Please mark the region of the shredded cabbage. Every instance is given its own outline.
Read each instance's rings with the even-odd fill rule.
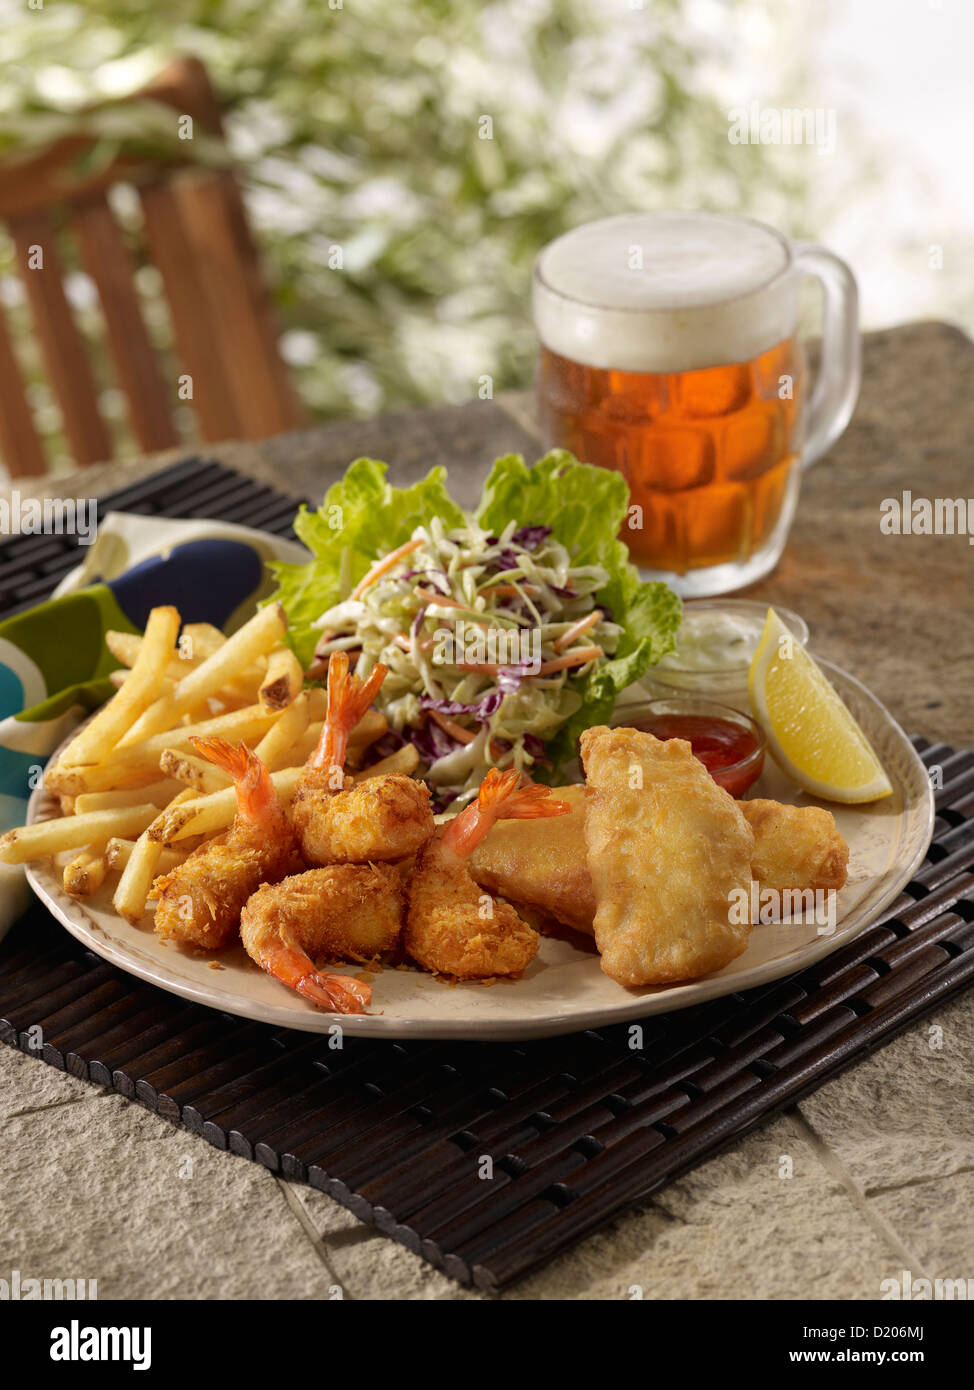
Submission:
[[[615,652],[621,629],[596,603],[594,595],[607,584],[609,573],[599,565],[573,565],[570,554],[546,526],[509,524],[496,536],[474,523],[449,528],[436,516],[428,524],[415,527],[401,559],[364,587],[360,597],[344,599],[321,615],[313,625],[323,632],[314,654],[320,661],[336,650],[359,650],[357,673],[364,678],[379,661],[389,670],[376,702],[397,734],[415,743],[429,765],[424,775],[443,800],[461,805],[475,793],[489,766],[529,772],[539,763],[547,765],[542,745],[583,703],[569,682]]]

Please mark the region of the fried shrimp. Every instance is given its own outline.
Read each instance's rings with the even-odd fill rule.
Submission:
[[[302,772],[292,806],[292,817],[306,861],[313,865],[397,861],[417,852],[429,839],[434,829],[428,789],[422,781],[396,774],[364,779],[346,787],[343,768],[349,734],[369,708],[387,673],[387,667],[377,663],[364,683],[349,673],[347,653],[337,651],[330,656],[328,678],[328,708],[321,739]]]
[[[341,1013],[361,1012],[370,1001],[371,989],[361,981],[319,971],[315,960],[370,960],[395,946],[402,926],[403,896],[399,871],[387,865],[338,865],[313,869],[260,888],[248,901],[240,916],[241,937],[248,954],[266,972],[320,1006]]]
[[[519,774],[513,770],[502,773],[492,768],[482,782],[476,803],[468,807],[420,852],[408,889],[409,904],[402,942],[411,957],[426,969],[465,980],[520,975],[537,953],[540,937],[508,904],[494,899],[474,881],[465,862],[497,819],[529,819],[567,814],[570,808],[564,803],[549,799],[551,789],[533,784],[518,788]]]
[[[253,752],[241,744],[235,747],[219,738],[192,738],[192,743],[202,755],[234,777],[238,808],[231,830],[199,847],[173,873],[155,879],[152,895],[158,899],[154,928],[161,936],[206,949],[221,949],[236,937],[241,910],[252,893],[264,882],[275,882],[302,867],[297,841],[266,767]]]

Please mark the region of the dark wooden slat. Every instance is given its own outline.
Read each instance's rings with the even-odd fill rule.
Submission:
[[[230,393],[244,438],[259,439],[289,429],[295,422],[277,388],[276,343],[268,341],[265,318],[254,298],[254,285],[246,257],[246,249],[238,240],[239,227],[228,203],[228,181],[233,175],[188,173],[173,184],[178,206],[189,236],[194,262],[199,266],[204,300],[221,357],[228,373]]]
[[[140,186],[139,194],[149,255],[161,274],[170,311],[176,348],[184,370],[193,379],[192,407],[198,416],[205,439],[213,441],[237,438],[243,433],[243,422],[235,404],[230,363],[224,358],[214,324],[207,310],[208,301],[202,276],[177,198],[169,182],[157,181]]]
[[[74,207],[71,216],[71,224],[78,240],[85,266],[98,288],[114,365],[127,399],[132,428],[143,449],[150,453],[176,446],[178,439],[172,419],[169,391],[164,381],[144,324],[134,281],[134,269],[124,240],[104,195]]]
[[[0,452],[11,476],[39,475],[45,473],[47,464],[26,398],[20,368],[15,356],[7,327],[5,315],[0,309]]]
[[[46,214],[37,213],[12,220],[10,228],[16,247],[18,268],[32,308],[35,330],[41,343],[53,387],[61,409],[65,431],[77,464],[87,464],[109,459],[112,451],[108,432],[97,408],[95,383],[83,341],[65,295],[62,268],[53,222]],[[31,247],[43,248],[43,268],[30,269]]]

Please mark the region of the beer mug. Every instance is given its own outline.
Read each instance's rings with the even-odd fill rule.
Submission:
[[[611,217],[574,229],[543,248],[535,266],[532,300],[540,347],[537,387],[541,429],[546,447],[564,447],[585,461],[620,471],[628,482],[631,503],[623,536],[644,577],[663,579],[684,596],[703,597],[736,590],[770,572],[780,555],[795,513],[801,472],[829,449],[847,425],[859,393],[860,353],[855,280],[845,263],[822,247],[790,241],[757,221],[706,213],[659,212]],[[797,335],[802,276],[817,276],[825,293],[821,364],[809,396],[803,347]]]

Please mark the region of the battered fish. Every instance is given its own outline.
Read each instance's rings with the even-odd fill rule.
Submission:
[[[585,787],[571,786],[557,789],[557,796],[572,807],[570,815],[548,822],[506,822],[495,825],[469,861],[471,874],[483,888],[518,905],[536,908],[575,929],[591,936],[595,907],[595,896],[587,861],[584,833]],[[765,889],[838,889],[845,885],[849,852],[830,812],[814,806],[798,807],[763,799],[737,803],[755,836],[750,875]]]
[[[738,804],[754,835],[755,843],[751,866],[752,874],[762,887],[782,891],[790,889],[839,889],[846,883],[849,854],[848,846],[837,830],[832,813],[817,807],[798,807],[758,798]]]
[[[570,814],[546,820],[498,821],[469,859],[470,875],[487,891],[542,910],[567,925],[591,935],[595,906],[595,896],[587,861],[584,834],[585,786],[577,785],[557,789],[557,798],[571,807]]]
[[[750,926],[731,919],[735,895],[749,896],[753,835],[737,804],[711,777],[684,740],[663,741],[634,729],[597,727],[584,732],[579,743],[589,791],[586,802],[585,839],[596,904],[593,926],[603,971],[626,987],[688,980],[722,968],[746,949]]]

